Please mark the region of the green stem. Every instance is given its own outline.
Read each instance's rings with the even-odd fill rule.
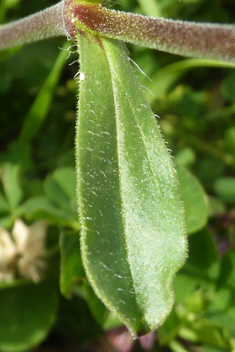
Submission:
[[[235,26],[214,24],[187,22],[156,18],[107,9],[103,7],[67,0],[65,3],[65,20],[67,29],[71,36],[74,36],[75,32],[83,30],[92,32],[94,34],[110,38],[122,40],[129,43],[142,45],[150,48],[175,54],[203,59],[218,60],[218,61],[235,63]]]
[[[33,15],[27,17],[17,21],[12,22],[6,25],[0,26],[0,50],[6,49],[15,46],[23,45],[29,43],[43,39],[63,35],[67,36],[67,32],[64,25],[63,16],[63,6],[64,2],[62,1],[57,4]]]

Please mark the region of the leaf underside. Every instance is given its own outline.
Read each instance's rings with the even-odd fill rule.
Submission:
[[[182,205],[178,196],[178,185],[172,161],[158,128],[155,118],[133,73],[125,47],[117,41],[86,34],[78,36],[80,56],[80,96],[76,138],[77,186],[79,210],[82,229],[81,238],[81,247],[84,266],[89,280],[97,295],[109,309],[116,313],[129,329],[134,337],[146,334],[162,324],[172,308],[174,297],[171,286],[174,274],[183,265],[186,255],[185,225]]]

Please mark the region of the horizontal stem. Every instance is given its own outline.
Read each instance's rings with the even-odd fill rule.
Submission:
[[[69,0],[65,4],[65,10],[66,26],[72,37],[75,27],[79,30],[83,29],[86,31],[90,31],[98,35],[121,40],[134,44],[137,44],[162,51],[185,56],[203,59],[216,60],[226,62],[235,63],[235,26],[231,25],[226,25],[190,22],[156,18],[107,9],[101,6],[96,6],[89,4],[80,3]]]
[[[44,10],[37,13],[24,18],[17,21],[12,22],[8,24],[0,26],[0,50],[37,41],[43,39],[63,35],[67,36],[67,32],[64,25],[63,16],[63,8],[64,2],[62,1],[57,4]]]

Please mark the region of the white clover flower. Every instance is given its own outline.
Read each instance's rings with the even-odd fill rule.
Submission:
[[[13,227],[12,234],[0,227],[0,281],[8,281],[19,277],[33,280],[34,282],[38,282],[41,277],[41,270],[45,267],[45,263],[41,258],[46,251],[45,244],[47,225],[44,221],[38,221],[27,227],[20,219],[16,219]]]

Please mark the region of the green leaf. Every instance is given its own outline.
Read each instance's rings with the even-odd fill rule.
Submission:
[[[188,147],[184,147],[179,153],[178,152],[174,159],[176,164],[176,165],[180,165],[186,167],[188,167],[194,163],[195,163],[196,157],[195,152],[192,148]]]
[[[159,3],[154,0],[138,0],[138,2],[144,14],[147,15],[155,17],[161,17],[161,13]]]
[[[47,176],[45,183],[45,190],[48,197],[51,200],[60,207],[60,208],[69,213],[74,214],[75,219],[77,215],[76,206],[76,181],[75,172],[74,168],[70,167],[62,167],[54,171],[52,175]]]
[[[62,294],[68,298],[71,294],[71,286],[80,280],[85,277],[81,259],[80,250],[80,241],[78,233],[74,233],[68,234],[62,231],[60,238],[61,260],[61,267],[60,286]]]
[[[206,195],[202,187],[199,182],[187,169],[183,167],[177,166],[177,172],[180,185],[179,190],[180,188],[180,194],[184,205],[186,221],[187,229],[189,235],[199,230],[205,226],[208,220],[208,207]]]
[[[223,331],[212,325],[208,320],[204,319],[199,319],[192,324],[192,325],[194,332],[197,336],[197,339],[202,342],[207,344],[213,346],[220,348],[225,348],[225,349],[229,347],[225,337]]]
[[[184,272],[179,272],[176,276],[174,283],[175,299],[176,303],[178,302],[182,302],[188,295],[192,294],[193,290],[196,288],[197,284],[197,278],[195,278],[193,274],[189,273],[184,274]],[[187,268],[186,271],[187,273]]]
[[[207,317],[208,319],[219,327],[225,328],[229,331],[230,331],[231,336],[235,336],[235,290],[233,290],[226,288],[222,288],[224,289],[219,290],[213,298],[212,304],[211,304],[207,310]]]
[[[231,352],[231,350],[227,348],[226,349],[222,348],[219,348],[214,346],[204,345],[203,348],[203,352]]]
[[[28,113],[26,117],[21,131],[20,138],[21,141],[26,141],[28,142],[32,140],[44,122],[46,118],[52,102],[55,87],[58,83],[61,73],[65,63],[66,58],[68,54],[67,48],[68,50],[70,43],[66,43],[62,49],[49,75],[37,96]]]
[[[19,177],[19,167],[20,166],[9,163],[5,163],[1,171],[1,177],[5,194],[8,201],[10,207],[13,212],[22,199],[23,196],[22,191],[20,184]]]
[[[186,264],[181,270],[179,274],[176,278],[176,284],[178,280],[178,276],[182,281],[181,274],[187,278],[185,281],[186,283],[187,279],[190,287],[194,283],[199,284],[207,289],[215,290],[216,286],[216,281],[218,277],[219,267],[219,263],[218,252],[215,244],[210,233],[207,229],[204,229],[189,237],[189,257]],[[202,251],[207,254],[202,256]]]
[[[0,310],[1,314],[0,325],[0,347],[1,351],[7,351],[12,352],[23,351],[34,346],[43,340],[47,335],[55,320],[58,300],[58,292],[57,287],[47,282],[37,285],[31,283],[16,287],[2,288],[0,291]]]
[[[151,76],[151,81],[146,79],[144,83],[147,88],[146,95],[150,103],[151,104],[163,94],[166,94],[173,85],[185,74],[189,71],[196,68],[205,67],[222,67],[226,64],[218,62],[209,60],[187,59],[182,60],[169,65],[165,66],[157,71],[154,75]],[[228,67],[233,68],[229,64]]]
[[[56,330],[60,332],[60,335],[64,336],[71,341],[78,341],[80,345],[85,342],[94,339],[94,336],[102,335],[103,331],[93,318],[90,311],[88,306],[85,300],[76,296],[69,300],[61,299],[60,304],[60,309],[57,321]]]
[[[235,74],[234,70],[230,73],[229,73],[227,77],[226,77],[221,85],[220,90],[222,95],[225,100],[234,103],[235,101],[235,89],[234,84]]]
[[[105,307],[104,305],[98,298],[89,284],[85,282],[83,285],[83,288],[87,302],[91,312],[95,319],[104,330],[107,330],[118,327],[123,324],[121,322],[116,315]]]
[[[208,197],[208,201],[209,211],[210,217],[216,217],[221,214],[225,214],[226,212],[226,207],[223,201],[219,198],[211,196]]]
[[[232,249],[226,253],[223,258],[221,262],[220,272],[219,279],[219,284],[220,286],[224,286],[228,285],[229,286],[235,290],[235,253],[234,249]]]
[[[5,228],[11,228],[13,226],[14,220],[15,220],[13,216],[4,216],[6,217],[1,217],[0,220],[0,227]]]
[[[226,130],[225,135],[225,144],[226,148],[229,152],[234,153],[235,151],[235,127],[230,127],[230,128]]]
[[[234,203],[235,201],[235,177],[222,177],[224,178],[220,178],[215,181],[214,186],[215,191],[219,197],[220,197],[225,201]]]
[[[9,206],[6,199],[3,194],[0,193],[0,213],[4,212],[8,212],[9,210]]]
[[[177,337],[178,331],[182,324],[180,320],[174,310],[173,310],[167,319],[164,323],[158,330],[158,337],[161,345],[165,345]]]
[[[5,153],[1,153],[0,157],[0,161],[3,162],[11,162],[12,164],[16,164],[20,165],[20,169],[21,171],[25,171],[31,169],[32,167],[31,146],[27,143],[21,142],[17,140],[8,143],[7,152]]]
[[[82,229],[81,241],[83,262],[90,282],[99,298],[125,323],[134,336],[146,334],[163,323],[171,309],[173,304],[172,280],[175,273],[183,264],[186,256],[185,226],[182,206],[178,194],[178,185],[172,161],[158,128],[155,118],[132,71],[126,51],[122,44],[112,40],[97,38],[90,35],[82,35],[78,37],[80,54],[80,95],[76,142],[77,173],[79,210]]]
[[[73,214],[64,211],[58,208],[50,202],[48,198],[42,196],[40,197],[33,197],[28,199],[22,206],[22,211],[29,220],[42,219],[49,220],[53,223],[59,225],[70,226],[76,229],[79,229],[79,225],[77,220],[75,219]]]

